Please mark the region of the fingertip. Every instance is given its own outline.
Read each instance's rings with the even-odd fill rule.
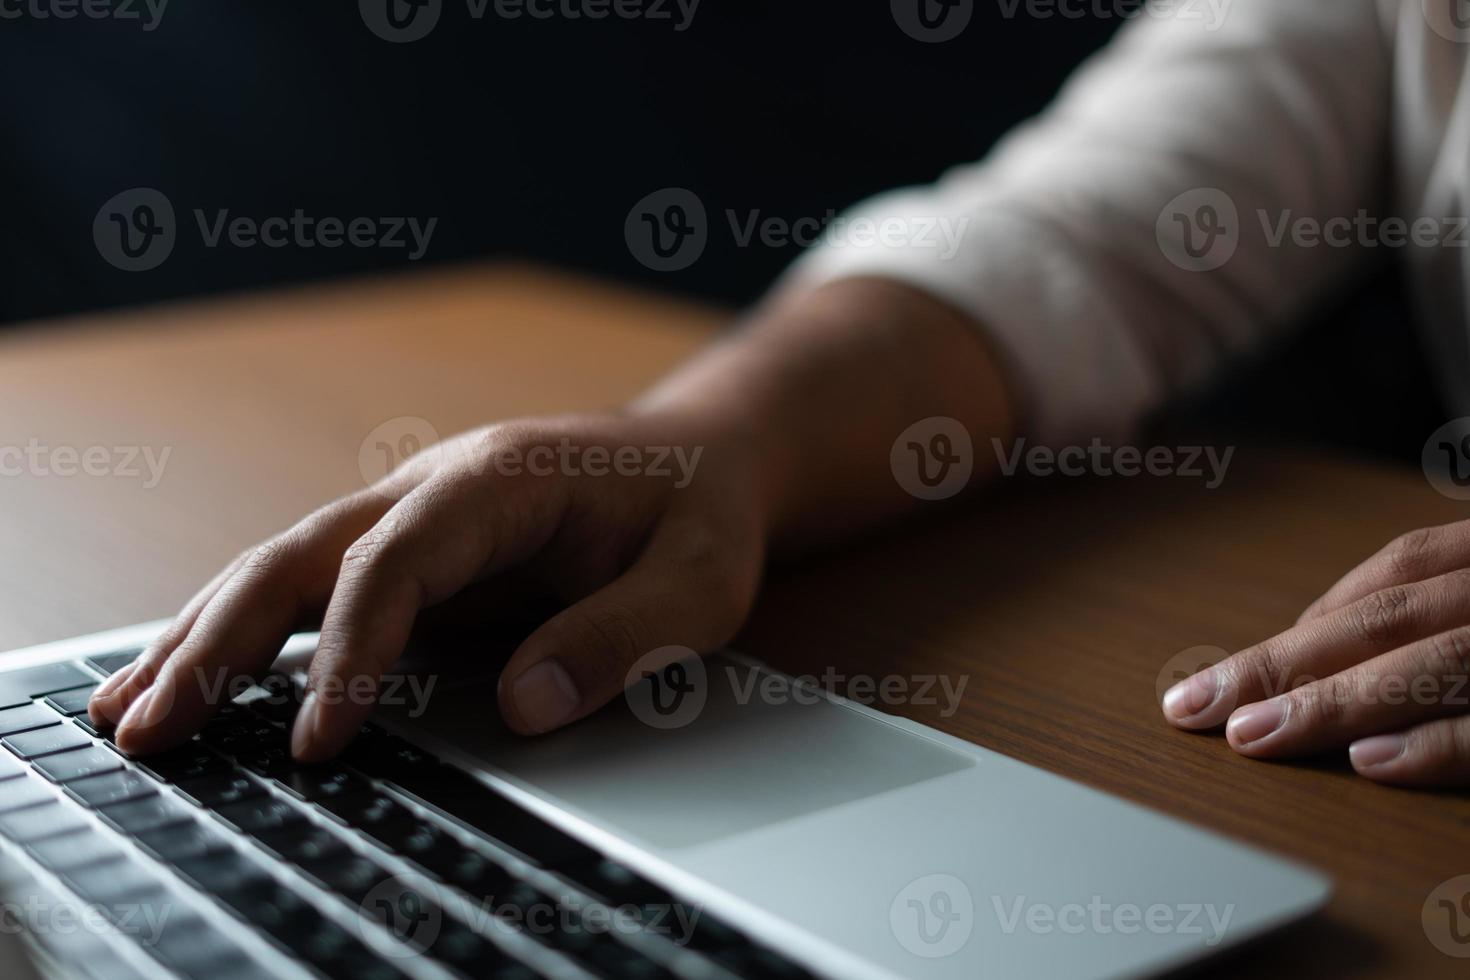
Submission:
[[[566,725],[577,717],[581,708],[582,697],[571,676],[560,662],[552,657],[535,663],[512,676],[503,673],[497,687],[497,696],[503,717],[510,728],[519,734],[529,735],[544,734]]]

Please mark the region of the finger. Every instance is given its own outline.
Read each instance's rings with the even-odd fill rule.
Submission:
[[[158,669],[184,639],[195,623],[201,611],[246,560],[248,553],[243,553],[233,560],[190,600],[165,630],[149,644],[134,661],[114,673],[93,693],[88,706],[89,715],[94,723],[108,727],[115,726],[136,697],[156,679]]]
[[[623,693],[631,668],[642,656],[663,647],[678,646],[705,652],[727,641],[740,628],[753,600],[759,576],[759,551],[747,545],[752,538],[727,537],[728,546],[683,522],[672,520],[663,524],[643,554],[623,576],[549,620],[522,644],[502,672],[498,696],[503,716],[510,728],[525,735],[548,732],[583,717]]]
[[[307,690],[293,731],[292,752],[300,761],[320,761],[335,755],[349,742],[373,708],[380,676],[402,655],[419,610],[451,596],[472,581],[522,561],[543,546],[560,525],[564,496],[544,481],[490,480],[459,469],[438,474],[407,495],[346,550],[322,627],[322,638],[311,664]]]
[[[1375,736],[1353,743],[1349,754],[1355,770],[1367,778],[1394,785],[1428,787],[1456,787],[1470,785],[1470,715],[1432,721],[1401,732]]]
[[[1223,725],[1237,707],[1282,694],[1305,683],[1332,675],[1417,640],[1449,630],[1465,621],[1464,597],[1470,594],[1470,571],[1460,570],[1404,586],[1390,586],[1316,618],[1308,620],[1176,684],[1163,697],[1165,718],[1179,727],[1200,730]]]
[[[1470,522],[1462,522],[1415,530],[1396,538],[1373,556],[1352,570],[1302,613],[1298,622],[1304,622],[1345,606],[1373,592],[1439,575],[1470,565]]]
[[[368,491],[323,507],[280,536],[252,551],[203,606],[181,642],[158,666],[150,684],[126,686],[116,701],[125,711],[118,726],[117,743],[126,752],[141,755],[163,750],[191,736],[227,698],[231,682],[242,676],[253,676],[270,665],[291,633],[324,607],[331,591],[339,559],[344,548],[388,507],[388,502]]]
[[[1399,730],[1449,714],[1464,712],[1470,705],[1470,628],[1460,627],[1415,643],[1269,700],[1247,706],[1234,712],[1226,728],[1227,741],[1239,752],[1256,758],[1312,754],[1379,733]]]

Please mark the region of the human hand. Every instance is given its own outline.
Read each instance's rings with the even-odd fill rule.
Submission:
[[[519,733],[542,733],[580,718],[620,694],[634,661],[666,645],[708,650],[731,638],[750,611],[763,563],[767,528],[754,466],[735,439],[705,445],[703,434],[651,417],[583,416],[519,421],[485,427],[420,453],[372,487],[337,500],[237,559],[191,600],[167,630],[130,666],[115,674],[94,694],[89,713],[100,723],[116,723],[118,746],[135,755],[158,751],[189,738],[214,712],[218,678],[254,677],[267,669],[290,633],[320,623],[321,636],[292,740],[293,754],[304,761],[325,760],[345,747],[372,709],[378,678],[401,656],[417,615],[477,582],[492,589],[502,576],[530,577],[570,605],[526,638],[502,672],[498,698],[505,721]],[[577,450],[577,464],[565,463],[567,446]],[[653,455],[667,451],[654,473]]]
[[[1303,613],[1295,626],[1173,686],[1163,697],[1163,712],[1170,722],[1184,729],[1205,730],[1224,724],[1228,743],[1240,754],[1261,759],[1303,756],[1348,746],[1352,765],[1359,774],[1380,782],[1416,786],[1470,786],[1470,549],[1470,521],[1406,533],[1346,575]]]

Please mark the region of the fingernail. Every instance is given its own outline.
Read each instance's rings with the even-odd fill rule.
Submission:
[[[120,737],[137,730],[147,727],[145,719],[155,698],[156,692],[156,686],[147,689],[131,704],[117,725],[117,730]]]
[[[297,715],[293,730],[291,746],[292,756],[299,758],[305,756],[312,744],[316,740],[320,701],[315,691],[308,691],[305,695]]]
[[[1232,743],[1238,746],[1251,744],[1265,738],[1281,728],[1285,721],[1288,713],[1286,702],[1278,698],[1248,706],[1237,711],[1231,718],[1227,726],[1227,736]]]
[[[94,703],[110,698],[134,672],[139,662],[135,660],[112,674],[94,691],[90,702]]]
[[[512,695],[516,710],[523,722],[535,732],[546,732],[559,727],[570,719],[580,704],[580,696],[570,677],[562,666],[554,660],[544,660],[525,671],[513,682]]]
[[[1351,744],[1349,749],[1350,759],[1356,769],[1370,768],[1391,762],[1403,754],[1407,746],[1407,741],[1402,735],[1393,734],[1376,736],[1360,740]]]
[[[1211,668],[1196,674],[1176,684],[1167,691],[1163,699],[1163,707],[1166,714],[1171,720],[1182,722],[1202,713],[1218,699],[1221,686],[1220,675]]]

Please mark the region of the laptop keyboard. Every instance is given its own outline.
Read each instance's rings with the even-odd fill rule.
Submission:
[[[242,980],[272,975],[248,942],[204,913],[215,902],[268,944],[328,980],[400,980],[430,962],[449,974],[473,978],[809,976],[795,964],[545,821],[509,798],[403,738],[370,723],[336,762],[308,767],[292,761],[288,741],[300,695],[290,678],[275,674],[223,708],[192,741],[163,755],[127,758],[87,720],[86,701],[102,678],[131,661],[137,650],[0,674],[0,836],[19,847],[178,976],[208,980]]]

